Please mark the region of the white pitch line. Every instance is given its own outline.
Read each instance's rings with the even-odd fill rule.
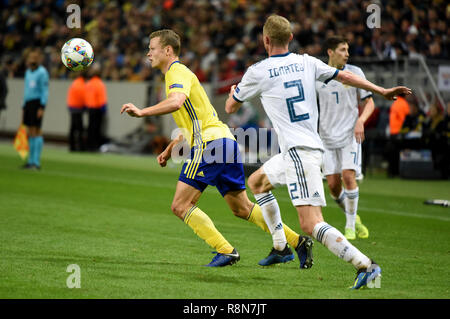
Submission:
[[[448,217],[431,215],[419,214],[415,213],[411,213],[399,211],[394,211],[386,209],[373,208],[359,207],[360,210],[363,210],[369,212],[373,212],[387,214],[396,215],[400,216],[413,217],[425,219],[434,219],[449,222],[450,218]]]
[[[53,171],[51,172],[45,172],[49,175],[68,177],[93,180],[100,181],[112,182],[135,185],[138,186],[155,187],[162,188],[171,189],[175,190],[175,184],[169,183],[171,184],[156,183],[152,181],[144,181],[130,180],[118,178],[101,176],[95,175],[78,174],[73,174],[65,172],[59,172]],[[405,212],[401,211],[395,211],[387,209],[359,207],[360,210],[366,211],[370,213],[377,213],[394,215],[407,217],[411,217],[425,219],[431,219],[443,221],[448,222],[450,221],[450,217],[429,215]],[[208,193],[217,192],[211,186],[203,191]],[[281,197],[277,200],[284,202],[292,202],[287,198]]]
[[[375,208],[359,207],[358,209],[372,213],[374,213],[372,212],[386,214],[410,217],[425,219],[433,219],[448,222],[450,221],[450,217],[440,216],[428,215],[422,214],[412,213],[400,211],[392,211],[394,210]],[[280,198],[279,201],[287,202],[291,202],[291,200],[286,198]]]

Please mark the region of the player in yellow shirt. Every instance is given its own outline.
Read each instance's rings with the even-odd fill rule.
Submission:
[[[272,233],[267,226],[259,206],[250,201],[245,190],[245,178],[242,162],[236,140],[226,124],[220,121],[215,110],[195,74],[179,61],[180,38],[173,30],[161,30],[151,33],[148,57],[153,68],[159,68],[165,76],[166,99],[153,106],[141,109],[130,103],[124,104],[121,109],[121,113],[125,112],[134,117],[154,116],[171,113],[177,125],[183,131],[157,158],[159,165],[165,167],[175,145],[186,139],[191,147],[191,157],[183,165],[171,207],[173,213],[191,227],[196,234],[218,252],[207,266],[216,267],[234,264],[241,258],[236,250],[215,227],[211,219],[196,205],[204,189],[209,185],[215,186],[224,198],[234,215],[254,223],[268,233]],[[277,263],[284,263],[295,258],[287,243],[296,249],[300,262],[300,268],[310,268],[312,264],[312,240],[306,236],[300,236],[284,224],[284,239],[273,244],[281,245],[264,266]]]

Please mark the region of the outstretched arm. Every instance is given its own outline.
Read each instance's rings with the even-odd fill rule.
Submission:
[[[385,98],[389,100],[395,100],[397,95],[401,94],[410,95],[412,90],[404,86],[399,86],[387,89],[376,85],[369,81],[359,76],[348,71],[339,71],[335,79],[339,81],[344,84],[363,89],[381,95]]]
[[[171,113],[176,111],[182,107],[186,99],[186,95],[184,93],[176,92],[171,92],[167,98],[156,105],[140,109],[131,103],[127,103],[122,106],[120,113],[127,112],[127,114],[133,117],[144,117],[148,116],[161,115]]]

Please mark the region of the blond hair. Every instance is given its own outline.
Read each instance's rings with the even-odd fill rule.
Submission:
[[[281,16],[277,15],[270,15],[267,19],[263,27],[263,34],[269,37],[274,46],[284,46],[289,43],[291,34],[292,35],[290,22],[285,18]]]
[[[150,39],[151,39],[159,37],[161,45],[163,48],[167,46],[171,46],[175,55],[177,56],[181,53],[180,52],[181,43],[179,35],[172,30],[168,29],[162,29],[164,30],[159,30],[151,33],[150,35]]]

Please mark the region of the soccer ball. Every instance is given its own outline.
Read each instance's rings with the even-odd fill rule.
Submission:
[[[85,69],[91,65],[94,59],[94,53],[92,47],[89,42],[83,39],[79,38],[73,38],[65,43],[61,50],[61,59],[64,65],[69,69],[73,71],[80,71]]]

